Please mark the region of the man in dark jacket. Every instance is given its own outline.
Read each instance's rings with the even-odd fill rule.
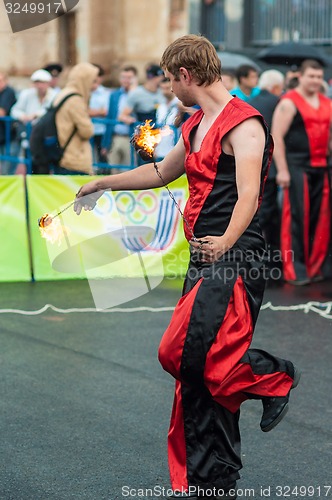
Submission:
[[[280,209],[278,203],[278,190],[276,182],[276,168],[273,160],[269,170],[268,178],[265,184],[263,199],[259,211],[260,224],[266,240],[270,265],[270,280],[278,281],[281,277],[280,235]],[[276,70],[268,70],[262,73],[259,82],[260,93],[248,102],[261,113],[270,130],[272,123],[272,119],[275,108],[284,89],[284,75],[280,72]]]
[[[7,75],[0,71],[0,118],[8,116],[12,107],[16,101],[15,91],[8,85]],[[4,120],[0,120],[0,155],[5,155],[10,153],[10,142],[12,139],[12,134],[8,135],[9,145],[8,143],[9,149],[8,147],[6,151],[5,143],[6,145],[6,124]],[[15,164],[10,162],[0,160],[0,174],[6,175],[12,173],[15,167]],[[10,124],[7,125],[10,131]]]

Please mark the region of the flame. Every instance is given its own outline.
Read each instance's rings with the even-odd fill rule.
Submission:
[[[41,236],[51,243],[53,244],[56,243],[60,246],[61,243],[64,236],[69,233],[68,228],[62,227],[60,220],[55,218],[48,214],[44,214],[39,220],[38,223]]]
[[[154,128],[154,124],[150,125],[152,120],[146,120],[144,125],[139,125],[136,129],[133,139],[137,150],[143,150],[151,159],[153,156],[154,150],[157,145],[161,140],[162,137],[171,133],[170,127],[166,126],[161,129],[159,128]]]
[[[45,214],[39,219],[38,223],[40,228],[44,228],[51,224],[52,222],[52,218],[49,214]]]

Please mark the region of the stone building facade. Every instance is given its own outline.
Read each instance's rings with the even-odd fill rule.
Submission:
[[[66,14],[54,20],[36,27],[13,33],[3,3],[0,4],[0,26],[1,68],[13,76],[28,76],[36,69],[50,62],[58,61],[67,66],[84,61],[99,63],[105,67],[107,73],[112,75],[124,64],[134,64],[140,69],[142,76],[144,66],[149,62],[158,62],[164,49],[173,39],[188,32],[187,0],[79,0],[76,7]]]

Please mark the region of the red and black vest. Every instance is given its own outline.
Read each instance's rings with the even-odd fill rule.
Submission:
[[[307,168],[327,166],[327,160],[329,136],[331,116],[331,100],[319,93],[319,106],[317,109],[311,106],[297,90],[293,89],[282,96],[282,99],[290,99],[294,104],[297,110],[296,114],[285,137],[286,155],[287,161],[292,165]]]
[[[203,116],[202,110],[197,111],[194,115],[185,122],[182,128],[182,135],[186,151],[185,168],[188,179],[189,189],[189,197],[184,212],[185,217],[194,232],[195,236],[199,238],[208,235],[220,236],[225,232],[230,220],[238,196],[236,182],[235,160],[233,156],[228,155],[222,151],[222,138],[235,127],[247,119],[254,117],[260,118],[266,134],[266,141],[262,164],[261,185],[261,198],[273,151],[273,142],[262,117],[260,113],[251,106],[238,98],[235,97],[228,102],[206,134],[198,152],[191,152],[191,143],[192,135],[197,128]],[[259,240],[259,245],[263,244],[257,216],[255,216],[252,222],[240,239],[251,238],[253,244]],[[193,237],[185,224],[184,227],[186,237],[189,241]]]

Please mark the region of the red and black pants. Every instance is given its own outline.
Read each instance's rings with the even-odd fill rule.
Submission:
[[[275,357],[261,350],[250,348],[254,327],[262,300],[265,282],[261,262],[245,262],[240,251],[241,258],[228,255],[213,265],[205,265],[191,259],[184,287],[184,292],[175,309],[173,316],[160,344],[159,357],[162,367],[176,379],[175,396],[169,432],[169,464],[172,489],[186,489],[190,486],[225,488],[232,486],[238,477],[241,466],[239,422],[240,404],[247,399],[258,399],[264,396],[284,396],[289,392],[294,376],[293,363]]]
[[[327,258],[331,239],[331,193],[329,172],[327,168],[314,168],[306,169],[288,164],[291,177],[291,183],[289,188],[284,190],[281,229],[281,245],[284,280],[289,281],[309,281],[322,276],[322,268]]]

